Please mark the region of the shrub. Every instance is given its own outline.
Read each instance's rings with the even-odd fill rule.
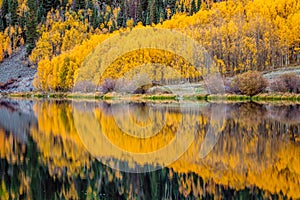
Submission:
[[[219,74],[210,74],[210,75],[206,77],[205,84],[207,88],[209,93],[212,94],[220,94],[225,92],[225,89],[223,79],[221,75]]]
[[[100,92],[106,93],[111,92],[115,90],[116,82],[116,80],[109,78],[108,78],[104,80],[100,86],[99,91],[100,89]]]
[[[231,85],[232,85],[232,88],[238,88],[239,92],[242,94],[250,96],[253,96],[263,91],[268,85],[268,83],[266,79],[257,71],[248,71],[233,78]]]
[[[73,88],[73,92],[95,92],[97,86],[90,81],[79,81],[81,82],[76,82]]]
[[[300,91],[300,80],[299,76],[298,76],[294,73],[286,73],[288,74],[283,74],[281,75],[273,81],[270,87],[271,90],[277,92],[288,92],[299,93]]]
[[[231,80],[227,79],[225,79],[224,82],[225,92],[228,93],[235,94],[233,93],[238,94],[240,94],[240,92],[238,88],[237,89],[237,85],[232,84]]]

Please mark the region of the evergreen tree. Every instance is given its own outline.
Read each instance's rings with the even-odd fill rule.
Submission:
[[[138,5],[137,12],[137,17],[136,22],[143,22],[144,21],[143,18],[143,6],[141,2],[141,0]]]
[[[85,0],[73,0],[72,6],[73,10],[76,10],[77,11],[81,9],[85,9]]]
[[[197,12],[196,4],[195,0],[192,0],[191,4],[190,15],[192,15]]]
[[[166,11],[166,5],[165,7],[164,1],[158,1],[157,3],[157,7],[156,11],[157,9],[157,15],[156,13],[157,19],[156,23],[160,22],[164,20],[165,20],[166,16],[166,14],[165,9]]]
[[[1,9],[0,24],[0,31],[2,31],[7,27],[6,16],[8,13],[8,0],[3,0],[2,3]]]
[[[197,11],[199,11],[201,7],[201,0],[198,0],[197,5]]]
[[[157,23],[157,4],[156,0],[149,0],[149,19],[148,24]]]
[[[28,0],[27,3],[27,5],[29,9],[26,19],[26,50],[28,55],[29,55],[35,46],[35,44],[37,36],[36,28],[37,24],[36,15],[35,8],[36,10],[36,1],[34,0]]]
[[[14,25],[16,24],[18,20],[17,11],[18,5],[18,1],[16,0],[9,0],[8,3],[8,12],[9,16],[6,18],[10,21],[6,22],[9,24],[7,25]]]

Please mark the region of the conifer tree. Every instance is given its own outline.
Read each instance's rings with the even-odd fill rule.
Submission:
[[[26,50],[28,55],[29,55],[35,46],[35,44],[37,36],[36,28],[37,24],[36,15],[36,1],[34,0],[28,0],[27,3],[27,5],[29,9],[26,19]]]
[[[0,24],[0,31],[2,31],[7,27],[6,16],[8,13],[8,0],[3,0],[2,3],[1,9]]]
[[[191,4],[190,15],[192,15],[197,12],[196,4],[195,0],[192,0]]]
[[[8,21],[9,20],[8,24],[13,26],[14,25],[17,23],[18,19],[17,13],[18,1],[16,0],[9,0],[8,3],[8,11],[9,15],[7,17]]]
[[[157,4],[156,0],[149,0],[149,19],[148,24],[157,23]]]

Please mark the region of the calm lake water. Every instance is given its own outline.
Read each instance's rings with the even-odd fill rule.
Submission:
[[[280,198],[284,197],[296,199],[300,197],[300,105],[291,104],[224,103],[190,102],[157,103],[153,102],[121,102],[46,100],[18,100],[0,99],[0,199],[152,199],[220,199],[229,198],[250,199]]]

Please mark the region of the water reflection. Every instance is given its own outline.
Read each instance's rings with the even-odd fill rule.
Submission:
[[[278,105],[249,103],[225,104],[188,102],[182,106],[175,102],[162,104],[152,103],[130,103],[125,113],[122,102],[76,102],[49,100],[50,101],[38,100],[31,101],[2,99],[0,103],[0,167],[1,171],[0,199],[16,199],[25,198],[44,199],[62,198],[73,199],[143,199],[226,198],[232,196],[239,198],[270,198],[279,197],[300,198],[300,105]],[[131,153],[152,153],[165,148],[175,140],[186,137],[192,136],[185,153],[179,155],[177,161],[167,165],[165,160],[177,154],[176,149],[169,149],[168,153],[155,160],[145,159],[134,159],[127,155],[117,153],[112,149],[108,149],[113,146]],[[158,166],[167,166],[157,171],[137,174],[121,172],[102,163],[130,168]],[[111,142],[109,147],[103,145],[96,134],[93,123],[97,124],[103,131],[103,137]],[[147,133],[144,127],[153,131],[148,137],[144,137]],[[150,124],[155,122],[161,126],[160,130]],[[202,156],[201,152],[208,152],[207,156]],[[84,130],[95,135],[84,134]],[[131,131],[132,135],[123,133]],[[132,118],[123,121],[128,116]]]

